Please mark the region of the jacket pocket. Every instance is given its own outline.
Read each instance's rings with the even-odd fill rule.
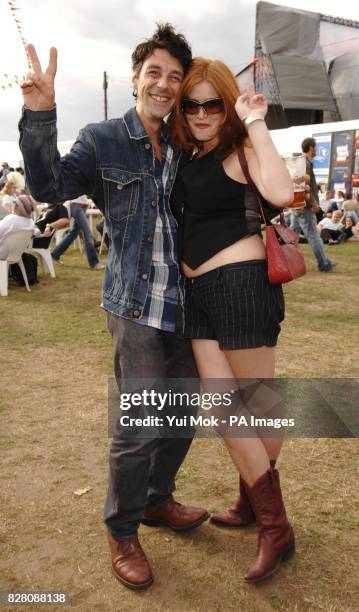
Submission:
[[[102,170],[102,175],[104,192],[105,206],[106,217],[107,216],[116,221],[120,221],[134,214],[136,210],[139,198],[139,194],[140,184],[142,180],[141,175],[115,168],[107,168]]]

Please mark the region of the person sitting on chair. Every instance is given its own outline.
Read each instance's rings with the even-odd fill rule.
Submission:
[[[67,228],[70,224],[66,207],[62,204],[55,205],[50,203],[47,210],[43,212],[35,224],[39,231],[43,235],[33,238],[33,248],[42,248],[46,249],[49,247],[52,237],[54,231]]]
[[[35,228],[31,215],[36,205],[32,197],[27,195],[22,195],[14,198],[14,212],[7,215],[0,221],[0,259],[5,259],[8,254],[1,251],[1,243],[3,238],[9,234],[20,230],[31,229]]]

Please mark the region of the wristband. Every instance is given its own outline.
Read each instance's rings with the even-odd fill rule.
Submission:
[[[244,125],[248,128],[249,125],[255,121],[259,120],[264,121],[265,121],[264,117],[259,113],[257,112],[253,112],[251,113],[245,117],[244,117],[242,121],[243,121]]]

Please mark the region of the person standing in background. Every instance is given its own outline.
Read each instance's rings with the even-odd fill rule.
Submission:
[[[319,272],[330,272],[337,263],[331,261],[327,256],[325,252],[323,242],[317,230],[317,224],[316,213],[319,208],[318,190],[313,168],[312,161],[316,154],[316,142],[314,138],[305,138],[301,145],[303,153],[306,155],[306,172],[310,179],[310,197],[304,208],[291,211],[291,226],[298,234],[302,233],[307,240],[317,261]]]
[[[69,232],[53,250],[51,253],[53,259],[58,263],[62,264],[60,257],[69,247],[79,235],[81,230],[84,238],[85,250],[89,266],[91,269],[100,270],[104,269],[104,265],[100,263],[96,251],[93,238],[86,216],[86,209],[88,208],[90,201],[85,195],[81,195],[70,202],[70,216],[73,220],[73,224]]]

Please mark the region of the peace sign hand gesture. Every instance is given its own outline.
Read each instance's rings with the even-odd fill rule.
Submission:
[[[24,105],[31,110],[36,111],[49,110],[55,106],[55,93],[54,84],[57,67],[57,51],[53,46],[50,50],[49,64],[45,72],[43,72],[34,46],[30,44],[26,47],[30,59],[32,70],[27,75],[26,79],[20,85],[23,95]]]

